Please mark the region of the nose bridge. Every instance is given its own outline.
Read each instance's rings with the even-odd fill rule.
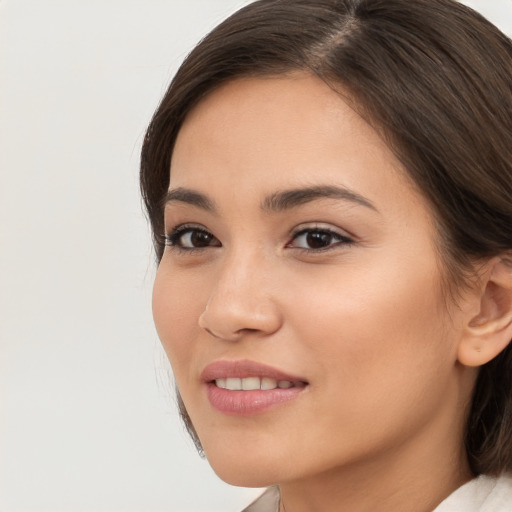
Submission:
[[[248,250],[243,248],[239,248],[231,251],[227,254],[223,265],[219,275],[219,292],[224,287],[232,293],[238,292],[245,296],[244,290],[247,288],[252,289],[255,280],[264,280],[267,276],[268,272],[266,268],[267,264],[267,259],[260,248],[252,248]],[[255,295],[249,294],[249,298]]]
[[[272,263],[260,246],[234,248],[226,253],[219,265],[218,278],[210,294],[204,311],[199,320],[199,325],[215,336],[224,339],[237,339],[244,332],[250,331],[268,335],[278,329],[280,324],[280,315],[275,300],[272,273]]]

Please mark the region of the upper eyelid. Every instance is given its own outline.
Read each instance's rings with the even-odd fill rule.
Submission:
[[[303,223],[296,226],[288,233],[288,240],[285,245],[289,244],[298,237],[306,233],[314,231],[327,232],[339,237],[348,241],[355,242],[357,238],[349,232],[347,230],[336,227],[328,223],[318,222],[314,222],[310,223]],[[185,222],[176,225],[170,229],[165,228],[164,235],[165,240],[167,241],[177,235],[180,236],[184,234],[188,231],[196,230],[210,234],[215,238],[218,239],[210,229],[199,223]]]
[[[218,247],[222,245],[218,239],[211,231],[196,225],[188,225],[185,223],[174,227],[169,233],[166,228],[164,238],[165,246],[175,251],[186,253],[190,253],[198,251],[202,251],[210,247]],[[213,240],[216,240],[220,244],[216,244],[194,247],[189,247],[181,244],[179,240],[189,232],[197,231],[211,235]]]
[[[350,239],[354,241],[357,237],[345,229],[340,228],[332,225],[328,223],[317,222],[315,223],[304,223],[297,226],[291,230],[290,235],[292,237],[294,237],[305,232],[312,231],[321,231],[328,232],[341,237]]]
[[[189,231],[198,231],[210,234],[215,238],[216,238],[214,234],[207,228],[201,225],[195,224],[183,223],[175,226],[170,229],[164,228],[164,237],[167,239],[173,237],[177,235],[180,236]]]
[[[174,226],[169,230],[166,225],[164,228],[164,236],[170,236],[174,234],[188,230],[192,230],[196,229],[200,231],[211,233],[211,230],[210,230],[201,224],[184,222],[185,223],[180,223]]]
[[[339,233],[338,232],[327,228],[322,229],[318,228],[306,228],[297,232],[292,236],[290,241],[286,245],[287,247],[296,249],[317,252],[329,249],[340,244],[345,245],[351,245],[355,243],[354,237]],[[335,243],[330,244],[321,249],[307,249],[300,247],[293,247],[293,243],[301,237],[311,232],[315,232],[326,233],[333,237]]]

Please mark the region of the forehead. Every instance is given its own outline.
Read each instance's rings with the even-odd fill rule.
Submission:
[[[280,154],[288,159],[298,160],[300,156],[322,148],[333,140],[341,151],[346,146],[356,149],[344,130],[364,132],[366,140],[369,136],[375,139],[372,144],[385,146],[376,133],[343,100],[341,96],[316,77],[301,72],[280,77],[242,78],[225,84],[202,100],[188,115],[180,131],[175,147],[174,162],[180,150],[199,149],[187,147],[187,143],[200,141],[211,149],[217,147],[227,150],[243,149],[247,159],[261,156],[261,147],[272,151],[273,160]],[[360,143],[368,148],[367,140]]]
[[[304,73],[281,77],[239,79],[226,84],[202,100],[188,115],[178,135],[171,163],[170,188],[182,187],[198,188],[207,194],[236,189],[239,194],[262,197],[282,188],[331,184],[354,189],[365,195],[397,194],[399,189],[417,203],[419,194],[415,192],[400,163],[379,135],[341,96],[318,78]]]

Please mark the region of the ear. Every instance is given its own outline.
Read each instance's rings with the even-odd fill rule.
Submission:
[[[510,254],[505,256],[493,258],[485,266],[480,278],[477,293],[474,297],[476,304],[476,314],[471,314],[469,320],[465,326],[463,335],[458,347],[458,361],[466,366],[480,366],[490,361],[506,348],[512,339],[512,258]]]

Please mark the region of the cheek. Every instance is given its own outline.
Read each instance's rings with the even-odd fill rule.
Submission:
[[[195,345],[189,341],[198,337],[200,331],[198,320],[202,311],[201,306],[202,302],[198,291],[193,286],[193,282],[177,278],[178,273],[168,271],[164,265],[160,265],[154,282],[152,304],[153,316],[157,332],[170,362],[178,382],[186,376],[185,372],[190,367],[189,363]]]
[[[334,272],[308,284],[302,281],[308,290],[307,300],[296,300],[289,312],[295,330],[294,335],[300,340],[307,360],[319,362],[319,385],[327,386],[341,403],[349,403],[364,415],[380,407],[396,409],[409,406],[411,400],[417,400],[430,389],[433,401],[442,396],[442,387],[450,377],[456,358],[455,333],[450,330],[448,314],[443,311],[443,301],[436,264],[429,260],[415,267],[383,264],[373,268],[369,264],[359,268],[355,263],[350,272]],[[296,290],[289,296],[305,297]],[[437,387],[440,392],[435,396]]]

